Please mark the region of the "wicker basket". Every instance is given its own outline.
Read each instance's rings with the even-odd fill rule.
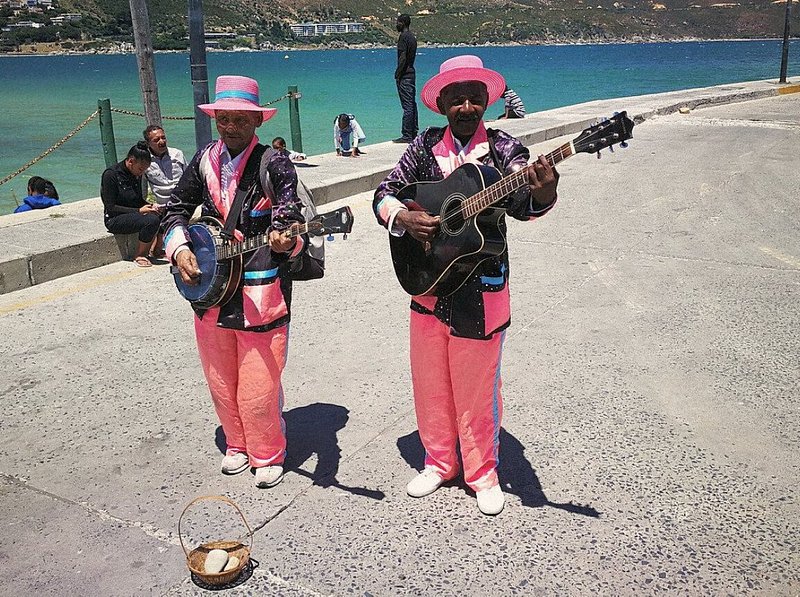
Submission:
[[[237,504],[225,496],[201,496],[188,503],[179,517],[178,526],[178,533],[180,542],[184,552],[189,570],[204,582],[210,585],[223,585],[234,581],[248,565],[253,543],[253,534],[241,510]],[[213,500],[230,504],[238,513],[247,529],[251,544],[247,546],[238,541],[228,541],[224,540],[207,542],[190,551],[185,546],[181,531],[181,522],[188,509],[198,501]],[[239,559],[239,564],[233,569],[216,573],[205,573],[204,568],[205,561],[208,554],[212,549],[221,549],[228,552],[229,558],[234,556]]]

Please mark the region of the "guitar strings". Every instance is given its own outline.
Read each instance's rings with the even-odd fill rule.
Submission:
[[[459,220],[466,220],[524,185],[524,181],[519,180],[527,178],[526,167],[502,179],[477,193],[463,202],[460,209],[442,218],[443,223],[452,223]],[[570,144],[566,143],[544,157],[552,167],[574,154],[570,151]]]

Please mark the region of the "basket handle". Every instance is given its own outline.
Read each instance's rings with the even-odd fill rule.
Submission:
[[[184,543],[181,531],[181,522],[188,509],[197,502],[206,500],[213,501],[219,501],[230,504],[238,513],[247,529],[250,540],[250,551],[252,554],[253,542],[253,532],[248,524],[240,507],[232,500],[225,496],[219,495],[215,496],[211,495],[201,496],[194,499],[186,505],[179,518],[178,525],[178,529],[179,541],[187,559],[189,558],[189,552]]]

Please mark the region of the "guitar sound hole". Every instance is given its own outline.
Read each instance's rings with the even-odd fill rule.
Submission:
[[[463,230],[465,223],[462,212],[461,206],[464,199],[463,195],[456,194],[447,198],[443,204],[441,212],[441,230],[446,234],[453,236],[457,235]]]

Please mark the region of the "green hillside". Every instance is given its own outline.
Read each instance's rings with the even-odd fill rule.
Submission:
[[[422,44],[531,43],[619,41],[638,41],[697,38],[744,38],[781,37],[783,33],[785,2],[715,2],[711,0],[442,0],[363,1],[355,0],[329,0],[325,2],[308,0],[207,0],[203,3],[207,31],[234,33],[241,38],[223,41],[223,46],[250,45],[257,47],[311,45],[393,44],[396,37],[393,24],[399,11],[412,14],[412,27]],[[46,13],[76,12],[85,16],[68,31],[61,29],[60,39],[132,42],[128,0],[57,0],[57,9]],[[150,0],[148,4],[155,48],[181,48],[187,45],[187,3],[182,0]],[[320,22],[355,20],[365,23],[365,33],[300,40],[292,36],[289,24],[308,21]],[[23,29],[5,34],[5,46],[26,43]],[[800,34],[800,6],[793,9],[792,31]]]

